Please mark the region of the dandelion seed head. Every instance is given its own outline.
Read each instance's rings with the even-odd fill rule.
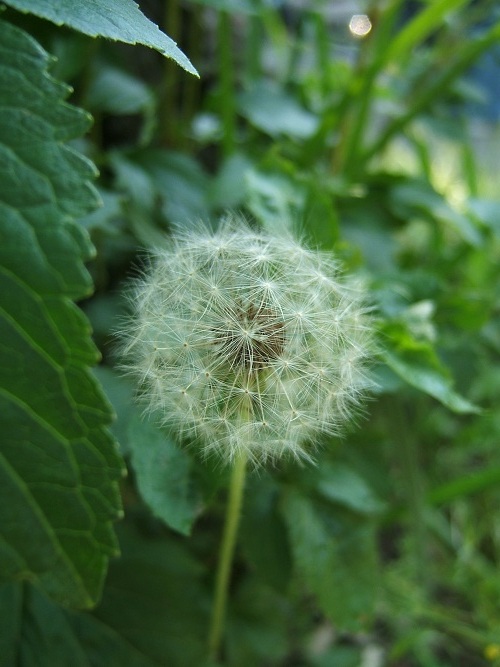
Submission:
[[[254,230],[238,216],[228,216],[215,232],[202,228],[176,234],[165,248],[154,253],[150,264],[131,290],[132,315],[121,336],[124,367],[137,378],[141,398],[160,421],[184,437],[199,441],[205,455],[215,454],[228,463],[244,451],[256,465],[287,455],[310,461],[315,442],[322,433],[338,435],[356,413],[370,383],[365,369],[371,354],[371,326],[360,290],[340,275],[338,262],[329,254],[310,250],[291,237]]]

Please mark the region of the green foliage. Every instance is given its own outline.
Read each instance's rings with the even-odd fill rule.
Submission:
[[[201,510],[202,498],[193,478],[192,461],[186,452],[178,447],[174,442],[150,423],[138,418],[130,423],[128,436],[131,453],[131,461],[137,476],[137,484],[139,492],[154,514],[164,521],[167,525],[185,535],[190,534],[193,523]]]
[[[160,246],[165,235],[203,219],[214,225],[225,209],[236,209],[270,230],[285,225],[325,252],[334,252],[363,283],[374,309],[379,345],[373,371],[378,386],[362,418],[342,441],[325,437],[316,453],[317,466],[279,463],[248,476],[231,586],[222,664],[246,667],[360,667],[479,667],[500,661],[500,539],[494,523],[499,499],[500,216],[497,181],[498,123],[481,118],[484,90],[477,90],[470,68],[495,49],[500,32],[498,9],[491,0],[371,3],[372,30],[364,39],[351,37],[338,3],[291,3],[284,12],[276,3],[216,0],[139,4],[180,45],[200,72],[200,82],[160,56],[165,54],[193,74],[197,72],[180,50],[130,1],[69,2],[8,0],[0,27],[0,429],[0,652],[2,665],[74,665],[141,667],[209,665],[206,655],[212,593],[230,472],[198,457],[192,443],[181,443],[133,400],[135,389],[117,366],[112,342],[128,306],[122,296],[124,283],[146,262],[144,250]],[[113,437],[117,439],[129,473],[120,485],[125,517],[116,528],[121,555],[110,523],[121,514],[117,483],[123,467]],[[75,107],[66,101],[68,90],[47,69],[73,86]],[[109,431],[110,401],[117,416]],[[40,45],[60,58],[52,64]]]
[[[373,607],[376,579],[376,563],[371,526],[351,515],[313,501],[305,495],[295,490],[285,496],[283,509],[288,528],[293,556],[297,572],[311,592],[315,595],[322,610],[335,625],[348,631],[362,630],[370,617],[366,612]]]
[[[102,37],[130,44],[142,44],[155,49],[167,57],[171,58],[187,71],[196,75],[196,71],[188,59],[178,48],[173,40],[166,35],[140,11],[136,3],[132,0],[99,0],[95,2],[81,2],[77,3],[67,0],[56,2],[52,0],[8,0],[7,4],[22,12],[30,13],[53,22],[58,26],[65,25],[92,37]]]
[[[1,385],[0,410],[2,425],[0,518],[2,529],[0,568],[2,581],[29,579],[41,585],[53,598],[64,604],[85,607],[95,604],[101,589],[109,556],[117,555],[117,544],[110,524],[121,512],[116,480],[121,476],[121,465],[114,443],[105,428],[111,419],[111,410],[87,368],[98,361],[97,351],[89,338],[89,324],[71,300],[88,295],[92,285],[83,264],[91,255],[93,247],[73,220],[96,206],[97,195],[88,181],[95,175],[91,163],[63,143],[87,130],[89,116],[63,102],[68,89],[50,78],[46,70],[48,57],[29,36],[4,21],[0,25],[2,49],[1,98],[10,102],[1,109],[0,140],[3,170],[0,192],[2,244],[0,251],[1,281]]]

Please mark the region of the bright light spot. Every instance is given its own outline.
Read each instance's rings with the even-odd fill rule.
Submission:
[[[363,14],[353,15],[349,23],[349,29],[354,36],[359,37],[363,37],[367,35],[370,31],[372,27],[371,21],[367,15]]]

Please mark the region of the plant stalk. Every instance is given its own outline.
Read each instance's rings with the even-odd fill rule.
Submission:
[[[231,571],[241,511],[245,481],[247,458],[246,453],[241,453],[235,461],[231,476],[228,501],[222,542],[220,552],[216,577],[214,601],[208,645],[210,659],[215,662],[219,656],[224,627]]]
[[[218,31],[219,59],[220,93],[220,112],[222,117],[223,129],[222,149],[225,157],[231,155],[234,151],[236,143],[236,114],[235,81],[234,54],[232,44],[232,27],[229,13],[224,10],[219,11]]]

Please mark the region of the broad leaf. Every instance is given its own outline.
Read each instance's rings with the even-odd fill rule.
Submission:
[[[287,590],[291,573],[291,560],[286,530],[283,519],[278,510],[278,488],[270,476],[257,477],[253,475],[248,481],[245,499],[245,504],[240,531],[240,537],[245,556],[260,579],[278,591],[283,593]]]
[[[296,572],[307,589],[314,594],[320,607],[340,630],[360,630],[368,621],[374,604],[377,573],[373,533],[373,526],[369,522],[357,520],[346,512],[334,512],[330,505],[326,512],[322,506],[296,490],[291,490],[284,496],[282,509],[288,528]]]
[[[186,667],[203,664],[209,600],[203,581],[205,574],[201,566],[174,536],[149,535],[144,528],[139,532],[121,523],[120,538],[122,556],[111,564],[101,603],[94,612],[63,610],[29,584],[11,583],[0,587],[0,615],[2,622],[0,633],[0,664],[28,667],[52,666],[99,667],[159,667],[163,665]]]
[[[384,351],[383,356],[385,362],[395,373],[409,384],[437,399],[451,410],[457,413],[479,413],[480,409],[462,396],[453,389],[453,382],[447,370],[439,361],[432,348],[428,345],[423,345],[418,349],[412,350]]]
[[[101,603],[93,614],[115,639],[119,643],[128,645],[133,656],[142,655],[143,663],[126,659],[122,662],[106,662],[102,660],[103,652],[94,650],[94,630],[89,624],[87,629],[89,649],[97,658],[94,664],[99,667],[113,665],[117,667],[158,666],[192,667],[196,665],[203,665],[206,654],[206,636],[210,603],[210,595],[204,582],[206,575],[205,569],[187,548],[186,544],[175,536],[155,533],[149,536],[144,525],[140,531],[121,523],[119,530],[122,557],[112,563]],[[78,614],[79,619],[84,618],[85,614]]]
[[[317,485],[317,490],[323,497],[346,507],[356,512],[367,515],[380,513],[384,508],[384,504],[377,497],[361,475],[351,468],[341,463],[332,464],[325,461],[318,469],[317,474],[318,478]]]
[[[414,179],[408,180],[392,188],[390,198],[391,205],[400,217],[404,219],[409,219],[423,215],[427,217],[432,221],[437,221],[454,230],[467,242],[474,246],[480,247],[482,240],[481,236],[474,222],[466,215],[454,209],[450,203],[437,192],[426,181]]]
[[[271,589],[261,583],[256,577],[249,576],[240,583],[232,601],[227,623],[226,661],[228,665],[273,665],[286,664],[287,647],[286,634],[290,610],[286,600]]]
[[[117,115],[122,115],[142,113],[153,115],[155,103],[152,92],[144,82],[137,78],[118,68],[103,64],[97,71],[89,86],[85,102],[85,106],[92,111],[97,110]]]
[[[294,229],[296,223],[302,219],[305,205],[306,193],[305,188],[300,184],[295,183],[289,178],[275,171],[260,171],[256,169],[249,169],[245,175],[247,194],[247,205],[253,215],[269,230],[274,233],[281,229],[288,231]]]
[[[128,440],[132,456],[132,464],[137,477],[137,484],[142,497],[155,515],[163,520],[172,528],[185,535],[190,533],[192,525],[202,506],[200,494],[193,479],[190,456],[172,441],[167,434],[152,423],[136,417],[129,423]]]
[[[197,220],[209,220],[209,205],[208,198],[210,183],[210,179],[200,166],[198,162],[188,155],[171,151],[165,151],[157,149],[148,149],[136,154],[136,165],[142,168],[151,178],[161,202],[162,213],[168,222],[177,226],[189,224],[196,224]]]
[[[13,582],[0,588],[0,616],[4,619],[9,619],[9,624],[2,623],[0,646],[3,665],[21,665],[25,667],[36,667],[42,665],[71,665],[75,667],[91,667],[85,652],[72,628],[67,613],[62,608],[56,605],[30,585],[23,585]]]
[[[137,4],[132,0],[80,0],[76,3],[72,0],[5,0],[7,4],[22,12],[34,14],[58,25],[65,25],[92,37],[103,37],[130,44],[142,44],[157,50],[164,55],[176,61],[179,65],[192,74],[197,75],[196,70],[188,59],[177,46],[174,41],[165,34],[141,12]]]
[[[69,90],[46,74],[48,56],[26,33],[4,22],[0,22],[0,99],[9,101],[0,105],[0,239],[0,467],[0,580],[29,579],[39,584],[60,603],[83,607],[93,605],[99,596],[109,556],[118,552],[111,522],[119,516],[120,506],[117,481],[122,471],[115,444],[106,427],[111,419],[111,410],[89,368],[99,357],[89,335],[89,323],[72,301],[91,293],[91,280],[82,263],[91,256],[92,248],[85,232],[72,219],[94,209],[98,198],[89,181],[94,175],[93,165],[62,142],[82,134],[89,126],[89,116],[62,101]]]
[[[305,139],[311,137],[317,129],[318,123],[317,117],[301,106],[294,98],[273,85],[263,82],[255,85],[252,89],[241,94],[239,98],[239,105],[240,113],[254,126],[265,133],[273,137],[285,135],[295,139]]]

